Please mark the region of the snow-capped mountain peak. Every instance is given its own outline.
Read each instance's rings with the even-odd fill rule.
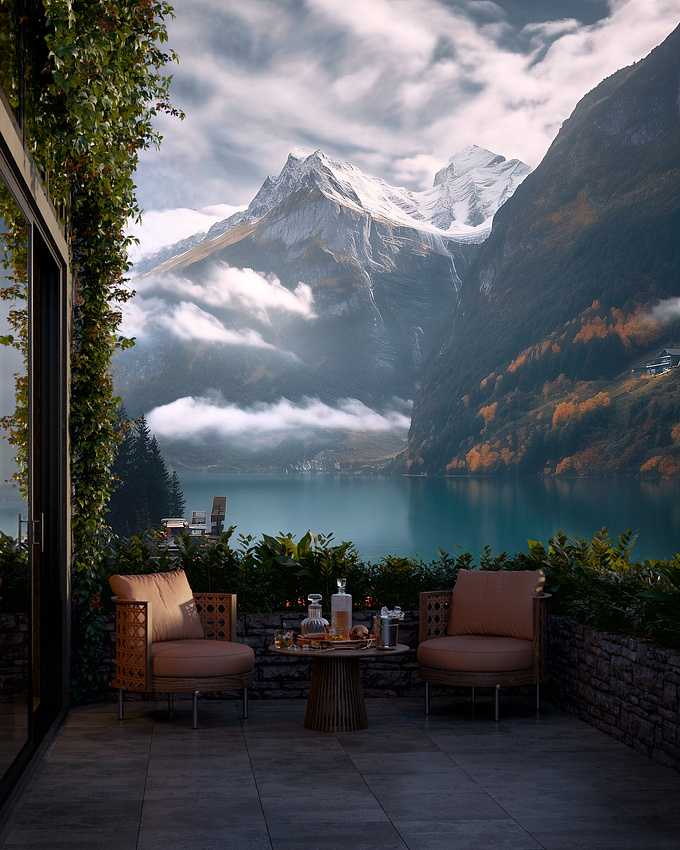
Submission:
[[[208,237],[213,239],[237,223],[258,221],[293,191],[315,187],[330,199],[342,205],[400,225],[436,231],[443,235],[468,239],[474,235],[477,241],[486,237],[494,213],[530,172],[530,168],[518,160],[510,160],[476,145],[470,145],[452,156],[447,166],[436,173],[432,189],[419,192],[392,186],[382,179],[367,175],[350,163],[333,160],[321,150],[310,152],[299,148],[292,151],[279,175],[268,177],[245,212],[214,226]]]
[[[389,185],[385,180],[367,175],[351,163],[334,160],[322,151],[297,148],[290,152],[280,174],[268,176],[247,208],[212,226],[202,241],[211,242],[239,225],[256,223],[294,193],[317,191],[339,207],[400,227],[406,227],[425,232],[434,237],[479,243],[489,235],[493,214],[512,194],[531,169],[519,160],[510,160],[476,145],[471,145],[454,154],[447,165],[436,174],[432,188],[419,192]],[[153,258],[149,257],[136,264],[135,273],[143,273],[154,267]],[[177,257],[186,247],[177,245],[178,250],[165,249],[163,259],[167,259],[168,251]]]

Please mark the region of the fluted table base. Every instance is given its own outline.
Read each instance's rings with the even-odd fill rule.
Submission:
[[[393,648],[383,650],[372,647],[367,649],[345,648],[319,653],[292,648],[284,649],[269,645],[269,651],[279,655],[295,657],[302,661],[313,661],[310,689],[308,697],[304,725],[309,730],[329,732],[357,731],[367,728],[368,722],[363,690],[358,662],[379,659],[384,660],[393,655],[399,655],[409,651],[409,647],[402,643]]]
[[[314,661],[304,724],[305,728],[317,731],[335,732],[340,731],[355,731],[367,728],[368,723],[358,658],[333,657],[330,653],[328,657],[317,657]]]

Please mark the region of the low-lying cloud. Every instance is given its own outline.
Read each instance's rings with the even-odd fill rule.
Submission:
[[[249,444],[255,447],[263,445],[275,445],[289,438],[305,439],[314,435],[341,431],[354,432],[408,432],[410,403],[395,399],[391,408],[383,412],[375,411],[356,398],[339,399],[333,406],[315,398],[305,398],[297,404],[284,397],[271,404],[259,403],[245,409],[210,397],[185,397],[154,409],[146,417],[152,431],[160,438],[172,440],[200,440],[216,437],[241,444]]]
[[[680,296],[674,298],[666,299],[661,301],[650,311],[649,316],[650,319],[660,324],[666,324],[680,319]]]
[[[203,310],[193,303],[187,302],[182,302],[177,306],[172,308],[168,314],[161,316],[158,320],[158,325],[165,328],[180,339],[186,341],[221,343],[227,345],[235,345],[274,349],[272,345],[266,342],[261,335],[252,329],[240,330],[232,330],[227,328],[213,315]]]
[[[240,269],[220,262],[210,269],[208,281],[197,283],[187,279],[171,275],[164,277],[153,278],[153,290],[177,295],[213,308],[233,308],[250,314],[261,320],[266,320],[270,311],[291,313],[308,318],[315,317],[312,292],[310,286],[300,282],[294,291],[287,290],[275,275],[263,275],[249,268]]]
[[[127,336],[141,338],[159,329],[181,340],[273,349],[278,347],[265,338],[264,331],[274,325],[280,326],[282,319],[309,320],[316,318],[311,287],[301,281],[293,292],[284,287],[276,276],[260,274],[248,268],[240,269],[221,264],[212,268],[204,281],[195,282],[177,275],[149,276],[135,282],[137,296],[123,306],[121,332]]]

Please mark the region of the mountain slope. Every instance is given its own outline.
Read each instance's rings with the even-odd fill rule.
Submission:
[[[116,358],[116,383],[131,413],[147,413],[159,438],[177,400],[196,399],[212,408],[210,436],[201,421],[187,422],[185,435],[172,437],[179,443],[200,440],[214,452],[230,453],[230,463],[240,468],[288,465],[312,460],[320,451],[344,444],[348,432],[365,425],[363,414],[355,425],[338,415],[348,399],[383,417],[380,428],[398,420],[400,437],[405,438],[409,406],[442,319],[454,311],[461,277],[488,234],[493,213],[529,172],[528,167],[473,146],[452,157],[430,190],[419,193],[393,187],[345,163],[334,162],[318,151],[309,155],[291,154],[279,176],[268,178],[248,208],[213,226],[206,236],[189,239],[135,265],[137,296],[127,314],[138,345]],[[329,421],[311,429],[277,428],[261,442],[233,437],[235,411],[267,404],[272,411],[283,399],[308,413],[313,398],[330,407]],[[160,424],[153,410],[163,408]]]
[[[426,374],[415,406],[404,467],[430,474],[503,471],[589,473],[645,472],[662,468],[672,474],[680,465],[680,404],[676,394],[665,389],[676,382],[674,374],[650,381],[631,377],[631,371],[665,346],[680,346],[680,193],[679,28],[644,60],[611,76],[580,101],[541,163],[496,215],[492,232],[463,280],[458,309]]]

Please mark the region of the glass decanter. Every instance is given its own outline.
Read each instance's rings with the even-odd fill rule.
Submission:
[[[321,594],[312,593],[308,595],[309,604],[308,609],[308,617],[301,622],[301,636],[306,637],[314,635],[329,635],[329,622],[322,616],[321,598]]]
[[[348,640],[352,625],[352,599],[351,595],[345,592],[346,582],[346,578],[337,578],[338,593],[332,595],[331,600],[331,626],[334,634],[344,640]]]

